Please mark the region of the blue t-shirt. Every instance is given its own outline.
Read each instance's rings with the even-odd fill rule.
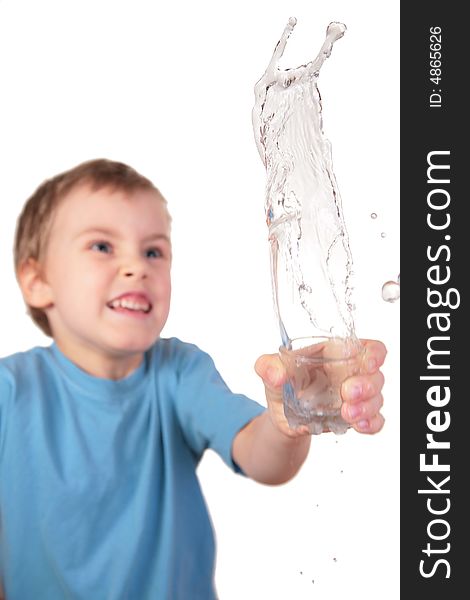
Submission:
[[[145,355],[145,360],[129,377],[116,381],[90,376],[67,359],[55,344],[0,359],[0,574],[8,600],[214,600],[214,538],[208,513],[195,470],[206,447],[214,449],[233,470],[240,472],[230,453],[235,434],[265,408],[242,395],[233,394],[222,380],[209,356],[196,347],[174,338],[159,340]]]

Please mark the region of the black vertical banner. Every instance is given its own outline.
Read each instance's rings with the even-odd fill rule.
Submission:
[[[470,175],[469,153],[466,148],[470,103],[467,98],[469,64],[468,27],[457,2],[431,0],[417,7],[401,2],[401,107],[401,324],[401,597],[405,600],[416,598],[451,600],[468,596],[470,503],[468,490],[470,486],[470,384],[463,380],[470,379],[470,351],[466,342],[469,336],[468,291],[470,249],[470,198],[463,180]]]

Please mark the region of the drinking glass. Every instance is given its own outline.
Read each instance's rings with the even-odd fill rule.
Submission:
[[[341,416],[342,399],[341,394],[341,385],[346,378],[359,373],[364,352],[364,348],[360,341],[323,337],[306,337],[293,339],[287,347],[282,345],[279,350],[281,360],[287,371],[288,379],[283,388],[284,411],[290,427],[296,428],[302,425],[307,425],[311,434],[319,434],[325,431],[331,431],[337,434],[345,433],[350,426]]]

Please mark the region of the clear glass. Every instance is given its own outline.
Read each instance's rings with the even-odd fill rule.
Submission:
[[[350,426],[341,416],[342,399],[341,394],[341,385],[346,378],[359,373],[364,352],[364,348],[359,342],[353,343],[335,338],[308,337],[292,340],[290,347],[281,346],[279,350],[280,357],[288,373],[288,380],[283,389],[284,411],[290,427],[296,428],[302,425],[307,425],[311,434],[319,434],[325,431],[331,431],[337,434],[345,433]]]

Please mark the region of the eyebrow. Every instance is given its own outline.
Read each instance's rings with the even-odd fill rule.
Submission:
[[[111,229],[99,227],[93,227],[82,231],[75,236],[75,239],[79,238],[85,235],[96,234],[111,237],[117,238],[121,238],[118,232]],[[142,241],[146,242],[154,240],[159,240],[163,239],[169,243],[171,243],[170,238],[166,234],[160,233],[155,233],[147,236]]]

